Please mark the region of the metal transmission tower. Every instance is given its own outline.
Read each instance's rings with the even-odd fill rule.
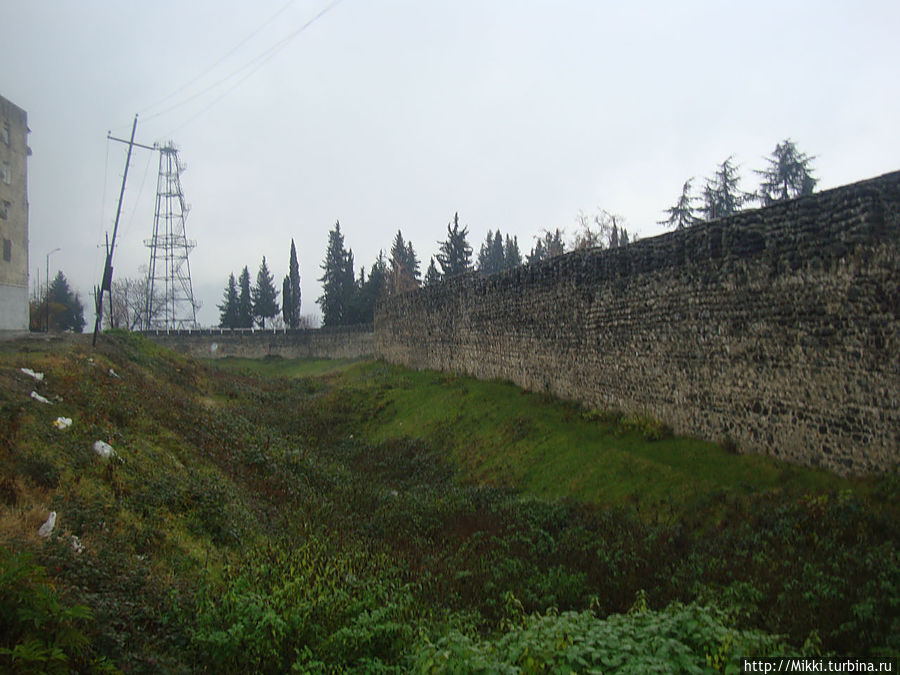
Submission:
[[[144,242],[150,249],[145,325],[149,328],[160,329],[197,328],[196,313],[197,306],[193,295],[188,254],[196,245],[196,241],[186,239],[185,220],[190,207],[185,204],[179,173],[184,170],[174,143],[170,141],[167,145],[158,148],[160,155],[156,203],[152,237]]]

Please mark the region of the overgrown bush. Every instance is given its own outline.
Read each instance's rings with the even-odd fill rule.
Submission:
[[[91,609],[82,605],[69,606],[62,602],[49,579],[44,568],[34,563],[29,553],[16,554],[0,547],[0,662],[5,672],[24,673],[117,672],[114,667],[94,655],[84,631],[94,617]]]

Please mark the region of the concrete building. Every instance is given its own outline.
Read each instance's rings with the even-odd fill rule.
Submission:
[[[26,112],[0,95],[0,331],[27,331],[29,324],[28,291],[28,270],[29,266],[28,243],[27,158],[31,153],[27,143],[28,126]]]

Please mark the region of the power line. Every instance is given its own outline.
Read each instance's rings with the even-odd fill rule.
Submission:
[[[340,4],[343,0],[334,0],[322,10],[302,25],[246,63],[214,83],[163,110],[152,115],[148,119],[154,119],[179,108],[213,90],[240,75],[243,71],[247,71],[242,77],[229,86],[206,106],[180,125],[176,130],[182,128],[207,111],[265,65],[280,51],[294,40],[298,36],[326,14]]]
[[[142,114],[146,115],[149,111],[174,97],[204,77],[236,52],[260,32],[264,28],[273,21],[297,0],[287,0],[289,1],[285,4],[224,55],[200,73],[180,86],[170,93],[143,109]]]

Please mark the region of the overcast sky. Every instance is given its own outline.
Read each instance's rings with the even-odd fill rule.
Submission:
[[[43,280],[47,251],[60,247],[50,258],[51,276],[60,268],[91,308],[89,292],[102,276],[104,232],[111,232],[127,147],[107,140],[107,131],[127,138],[135,113],[140,114],[136,139],[144,144],[174,140],[187,167],[181,179],[191,209],[185,228],[197,245],[189,259],[202,324],[214,326],[227,277],[248,265],[253,280],[264,255],[280,290],[293,237],[301,260],[303,313],[318,313],[319,281],[328,232],[339,219],[347,245],[366,269],[399,229],[412,241],[425,269],[457,210],[476,252],[489,229],[517,236],[524,253],[543,229],[561,227],[574,235],[576,214],[604,209],[625,216],[627,229],[645,238],[661,232],[662,211],[675,202],[686,179],[695,175],[698,189],[721,161],[734,153],[749,191],[777,142],[789,137],[812,156],[821,190],[900,169],[900,2],[872,1],[634,2],[590,0],[259,0],[240,2],[231,0],[3,0],[0,24],[0,94],[27,111],[29,123],[30,274]],[[115,277],[138,276],[148,260],[159,155],[139,148],[132,157],[115,260]]]

